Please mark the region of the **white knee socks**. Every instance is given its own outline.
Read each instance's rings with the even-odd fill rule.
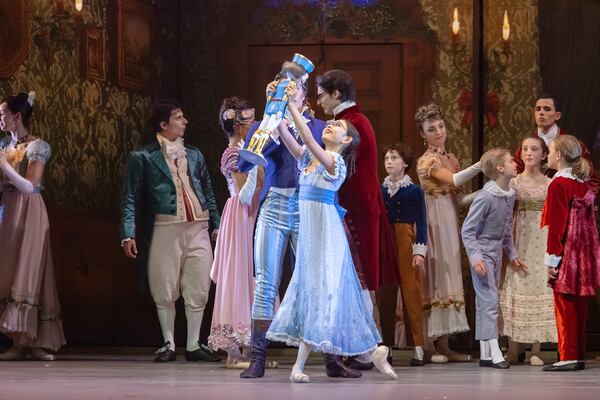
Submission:
[[[203,316],[204,310],[198,311],[191,310],[186,307],[185,312],[186,317],[187,321],[187,340],[186,351],[194,351],[200,348],[199,343],[199,338],[200,332]]]
[[[487,341],[489,344],[490,349],[491,353],[492,362],[495,364],[505,361],[505,360],[499,346],[498,339],[492,339]]]
[[[491,359],[491,352],[489,344],[489,342],[484,340],[480,340],[480,360],[484,360],[486,361]]]
[[[175,317],[176,313],[175,308],[175,304],[173,303],[165,306],[157,304],[157,312],[160,325],[163,336],[164,342],[170,342],[170,346],[171,350],[175,351],[174,331]]]

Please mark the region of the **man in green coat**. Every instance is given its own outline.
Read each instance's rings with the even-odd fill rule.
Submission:
[[[158,316],[165,343],[156,353],[155,362],[176,361],[174,337],[175,303],[180,295],[184,298],[185,312],[188,326],[185,358],[189,361],[220,361],[207,346],[199,343],[200,328],[210,289],[209,274],[213,259],[209,230],[217,237],[220,220],[211,183],[203,155],[197,148],[184,144],[183,138],[187,122],[177,101],[158,101],[153,113],[152,122],[156,138],[151,144],[130,153],[125,169],[122,203],[121,232],[122,246],[127,256],[139,260],[141,283],[148,286],[157,307]],[[140,226],[136,236],[136,216],[139,216]]]

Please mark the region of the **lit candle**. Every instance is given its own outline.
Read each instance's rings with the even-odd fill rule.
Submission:
[[[457,36],[459,32],[460,26],[460,24],[458,18],[458,11],[456,6],[453,13],[453,16],[452,29],[453,35]]]
[[[75,7],[77,11],[81,11],[83,7],[83,0],[75,0]]]
[[[505,42],[507,42],[509,38],[510,34],[510,27],[507,14],[507,10],[505,10],[503,21],[502,32],[502,37]]]

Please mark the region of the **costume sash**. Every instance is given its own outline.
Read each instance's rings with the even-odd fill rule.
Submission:
[[[300,185],[299,198],[301,200],[306,200],[324,203],[334,205],[340,216],[343,220],[347,210],[340,206],[337,201],[336,194],[337,192],[335,191],[324,189],[309,185]]]

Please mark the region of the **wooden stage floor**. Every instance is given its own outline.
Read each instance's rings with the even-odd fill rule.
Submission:
[[[0,399],[12,400],[21,399],[33,400],[44,399],[70,400],[121,399],[171,399],[308,400],[394,399],[461,400],[509,400],[600,399],[600,361],[588,361],[586,370],[568,373],[556,373],[542,372],[540,368],[526,365],[513,366],[508,370],[497,370],[479,367],[477,362],[408,367],[409,351],[394,351],[394,366],[401,379],[396,382],[387,380],[375,371],[366,371],[361,379],[333,379],[326,377],[321,355],[312,355],[306,368],[312,383],[304,384],[290,384],[288,378],[295,353],[291,350],[275,349],[273,358],[282,363],[279,369],[269,370],[263,379],[243,380],[239,378],[239,370],[230,370],[217,363],[190,363],[180,354],[176,362],[161,364],[151,362],[153,349],[143,349],[143,353],[116,349],[104,354],[69,350],[61,354],[59,360],[52,362],[27,361],[23,362],[0,362]],[[556,353],[545,353],[546,360],[550,362]]]

